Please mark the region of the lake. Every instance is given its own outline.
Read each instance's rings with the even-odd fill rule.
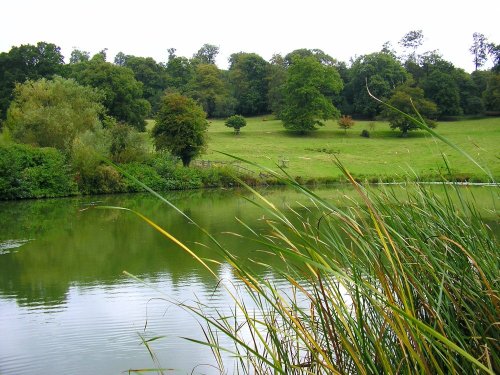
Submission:
[[[218,374],[209,348],[186,341],[183,337],[203,339],[200,323],[192,314],[178,307],[177,302],[193,304],[197,301],[221,310],[230,309],[233,304],[214,277],[189,255],[130,212],[110,209],[95,209],[95,205],[118,206],[133,209],[149,217],[185,243],[203,258],[220,259],[207,236],[188,220],[163,202],[147,194],[136,194],[0,203],[0,374],[118,374],[129,370],[154,368],[155,364],[142,340],[162,337],[149,343],[166,373],[193,374]],[[251,202],[257,198],[244,191],[207,191],[169,192],[165,196],[183,212],[207,230],[242,259],[257,259],[263,256],[255,243],[226,233],[244,230],[235,217],[257,228],[263,228],[261,210]],[[283,208],[301,206],[306,200],[294,191],[282,189],[263,189],[262,194]],[[490,193],[494,188],[474,188],[476,198],[485,212],[498,201],[498,195]],[[347,186],[319,190],[322,196],[337,203],[354,194]],[[229,285],[240,285],[229,266],[223,262],[212,266],[218,277]],[[263,276],[280,284],[279,276],[262,268]],[[140,281],[123,274],[125,270],[138,277]]]

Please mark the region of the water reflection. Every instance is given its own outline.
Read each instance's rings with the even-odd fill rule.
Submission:
[[[178,308],[172,301],[192,303],[196,301],[218,308],[229,308],[233,304],[221,287],[216,288],[216,279],[188,255],[130,212],[114,210],[87,209],[97,198],[83,198],[0,203],[0,333],[0,374],[49,374],[87,373],[104,374],[117,373],[132,368],[151,368],[153,364],[137,333],[147,336],[166,335],[152,344],[163,367],[175,369],[174,373],[189,373],[196,367],[195,373],[218,373],[208,365],[213,363],[210,351],[184,341],[178,337],[203,338],[199,326],[193,316]],[[259,246],[222,232],[242,231],[235,216],[259,230],[264,226],[259,220],[263,213],[252,204],[253,197],[243,192],[225,191],[174,192],[167,196],[182,212],[191,217],[243,260],[266,258],[267,263],[273,263],[273,255],[259,252]],[[204,233],[173,209],[150,195],[99,196],[102,205],[128,207],[154,219],[157,223],[191,247],[203,258],[218,259],[217,251]],[[305,202],[305,198],[292,191],[263,191],[276,204],[284,208],[298,201]],[[227,264],[213,264],[214,272],[229,285],[239,285]],[[343,195],[352,193],[344,189],[320,192],[332,202],[338,202]],[[138,276],[147,283],[140,283],[122,274],[123,269]],[[272,271],[262,268],[262,276],[280,282]]]

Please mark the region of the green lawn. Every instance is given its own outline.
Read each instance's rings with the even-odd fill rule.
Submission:
[[[436,176],[444,167],[442,154],[446,155],[452,171],[465,177],[486,179],[480,170],[456,151],[422,131],[411,132],[409,138],[400,138],[399,133],[390,129],[386,122],[376,122],[373,131],[368,121],[357,121],[353,128],[344,133],[335,122],[329,122],[319,130],[304,136],[295,135],[284,130],[280,121],[263,118],[247,118],[247,126],[242,128],[240,136],[235,136],[233,130],[224,126],[223,120],[210,120],[208,151],[201,159],[216,161],[230,160],[230,158],[215,152],[220,150],[274,169],[281,160],[288,160],[287,172],[293,176],[300,176],[306,178],[334,178],[341,174],[334,164],[335,155],[356,177],[365,178],[379,176],[387,178],[402,177],[409,173],[415,173],[421,176]],[[500,118],[491,118],[439,123],[435,131],[447,138],[470,154],[483,166],[487,167],[496,178],[500,177]],[[364,138],[359,135],[364,128],[371,132],[371,138]]]

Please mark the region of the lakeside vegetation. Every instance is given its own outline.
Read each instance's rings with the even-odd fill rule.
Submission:
[[[408,105],[408,90],[416,93],[429,114],[441,119],[465,113],[478,114],[497,105],[493,85],[499,72],[486,72],[482,93],[458,87],[458,82],[473,81],[435,55],[408,59],[404,65],[388,50],[364,56],[353,63],[348,72],[319,51],[301,51],[279,61],[273,68],[254,54],[234,54],[227,82],[233,84],[231,94],[220,87],[214,96],[203,96],[204,74],[218,72],[212,62],[214,50],[193,57],[191,78],[175,87],[175,93],[159,91],[147,101],[133,84],[134,96],[105,97],[96,77],[112,72],[132,83],[130,71],[120,70],[132,58],[123,55],[112,65],[105,62],[105,51],[91,60],[82,53],[68,68],[70,78],[35,79],[16,84],[5,122],[0,159],[1,197],[24,198],[83,193],[87,194],[235,185],[234,179],[254,192],[262,211],[261,222],[268,226],[266,231],[243,225],[236,238],[255,241],[256,248],[274,261],[259,260],[259,266],[278,271],[287,284],[279,288],[232,249],[224,248],[214,237],[211,245],[243,283],[255,306],[249,306],[235,293],[233,314],[214,312],[209,306],[180,304],[206,323],[204,344],[212,349],[221,374],[226,372],[222,351],[227,350],[234,355],[237,373],[471,373],[479,371],[494,374],[500,370],[498,327],[499,295],[498,241],[473,203],[464,200],[457,186],[443,184],[444,200],[425,185],[408,183],[404,198],[397,197],[389,187],[377,196],[355,181],[391,181],[455,179],[494,182],[456,152],[422,132],[408,136],[404,117],[379,121],[384,109],[361,89],[363,67],[381,64],[385,67],[368,78],[376,94],[392,103],[402,98]],[[493,179],[499,175],[498,154],[499,117],[439,123],[436,131],[489,168]],[[250,187],[258,182],[287,184],[306,196],[310,204],[294,210],[280,209]],[[347,180],[356,190],[359,199],[339,208],[300,183]],[[205,116],[228,108],[246,115],[268,113],[270,106],[280,119],[252,117],[237,135],[221,120],[212,120],[208,130]],[[220,265],[220,259],[205,260],[144,216],[132,210],[216,276],[210,265]],[[372,120],[340,127],[336,120],[340,113],[366,116]],[[156,107],[156,120],[145,133],[145,114]],[[291,179],[256,166],[281,166]],[[261,87],[270,77],[279,81],[269,102],[270,88]],[[217,339],[222,333],[233,340],[233,348],[222,347]],[[86,121],[82,122],[77,105],[87,99]],[[76,93],[77,101],[68,100],[68,95],[52,95],[66,90]],[[192,166],[201,155],[211,167]],[[237,167],[231,162],[244,159],[251,162]],[[259,77],[245,77],[256,66]],[[331,79],[324,88],[321,83],[326,74]],[[170,61],[187,62],[176,57],[173,50]],[[218,288],[233,289],[219,280]],[[180,208],[179,213],[196,225]],[[38,90],[31,94],[22,94],[32,88]],[[307,71],[319,73],[310,78]]]
[[[251,185],[280,183],[276,179],[250,168],[213,162],[230,160],[214,151],[220,151],[270,166],[283,166],[292,177],[306,183],[345,181],[330,163],[337,158],[346,164],[357,181],[404,181],[409,167],[414,169],[409,179],[439,180],[444,164],[440,153],[447,159],[451,172],[448,178],[464,181],[484,181],[488,179],[457,158],[455,152],[439,148],[400,113],[384,108],[382,101],[410,114],[416,108],[430,127],[438,125],[437,130],[489,167],[493,177],[498,174],[494,145],[498,136],[498,122],[496,117],[500,112],[500,48],[475,32],[471,52],[477,70],[470,74],[445,60],[438,51],[420,51],[424,38],[421,29],[407,33],[398,43],[398,50],[387,43],[378,51],[358,56],[347,64],[318,49],[298,49],[283,55],[274,55],[268,62],[256,53],[240,52],[231,55],[227,71],[215,66],[218,47],[206,43],[190,58],[176,55],[175,48],[169,48],[166,62],[120,53],[109,63],[105,48],[93,56],[76,48],[66,64],[58,46],[47,42],[13,47],[9,52],[0,53],[0,153],[0,199],[55,197],[76,194],[120,193],[143,189],[122,176],[128,172],[158,190],[234,186],[234,174]],[[463,117],[467,118],[492,116],[488,119],[449,123],[443,121]],[[59,153],[61,167],[55,169],[51,152]],[[480,70],[489,57],[493,63],[491,70]],[[233,127],[235,136],[224,131],[224,124]],[[155,121],[146,133],[147,118]],[[36,148],[52,148],[56,151],[40,151]]]

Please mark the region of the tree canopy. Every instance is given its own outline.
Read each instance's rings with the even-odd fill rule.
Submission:
[[[22,84],[17,84],[14,93],[14,98],[8,110],[6,125],[13,139],[19,142],[44,147],[53,147],[63,151],[69,153],[73,145],[73,142],[77,135],[87,130],[92,130],[100,124],[100,118],[104,113],[104,108],[100,103],[100,97],[94,89],[78,85],[74,80],[55,77],[52,81],[44,78],[34,81],[29,80]]]
[[[408,74],[398,60],[390,54],[379,52],[361,56],[354,61],[351,67],[350,72],[349,83],[347,89],[352,96],[349,100],[353,103],[353,112],[368,117],[372,118],[380,113],[381,109],[379,104],[372,99],[367,93],[366,86],[368,86],[371,92],[377,97],[382,100],[387,100],[391,95],[394,88],[403,83],[408,79]]]
[[[246,116],[256,115],[266,113],[268,109],[267,100],[268,89],[267,74],[268,63],[260,56],[254,53],[247,53],[240,52],[231,55],[229,60],[230,64],[229,71],[229,79],[233,89],[233,95],[237,102],[236,112]]]
[[[184,166],[188,166],[193,158],[201,154],[204,150],[206,143],[206,132],[208,125],[205,112],[194,100],[178,93],[168,93],[162,99],[156,118],[156,123],[152,131],[155,146],[157,150],[167,150],[173,155],[180,158]]]
[[[39,42],[35,45],[22,45],[18,47],[14,47],[7,53],[0,53],[0,119],[5,118],[9,103],[13,98],[13,91],[16,83],[22,83],[28,80],[36,80],[40,78],[51,78],[57,74],[61,74],[63,67],[64,61],[59,47],[51,43]]]
[[[317,129],[317,126],[324,125],[323,121],[337,117],[340,113],[335,107],[332,102],[331,96],[341,91],[343,85],[341,79],[335,68],[323,65],[314,57],[310,56],[303,58],[295,58],[288,70],[287,80],[284,87],[284,105],[281,114],[281,118],[286,129],[302,133]]]
[[[74,78],[81,84],[94,87],[103,92],[104,97],[103,104],[107,109],[109,114],[118,120],[125,122],[141,131],[145,130],[145,119],[150,113],[151,107],[148,101],[143,98],[143,85],[135,79],[134,72],[130,68],[114,65],[93,57],[90,61],[72,64],[69,73],[69,77]]]
[[[435,123],[433,120],[437,113],[437,108],[436,104],[424,98],[424,92],[421,88],[413,87],[408,84],[404,84],[397,87],[388,102],[392,106],[405,113],[416,116],[415,109],[426,120],[426,124],[430,127],[434,127]],[[416,124],[401,114],[389,108],[384,108],[383,113],[384,117],[388,119],[392,129],[399,129],[403,137],[406,137],[409,131],[419,130],[419,128]]]

